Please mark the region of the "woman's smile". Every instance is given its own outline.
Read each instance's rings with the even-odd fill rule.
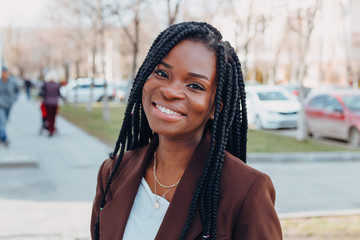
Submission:
[[[178,111],[173,107],[169,106],[166,106],[166,107],[158,103],[153,103],[153,108],[154,114],[155,114],[160,118],[164,120],[173,121],[175,121],[183,119],[185,116],[186,115]]]

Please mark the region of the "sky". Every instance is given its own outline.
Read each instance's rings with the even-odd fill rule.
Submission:
[[[0,0],[0,27],[5,27],[9,26],[18,27],[30,27],[39,26],[43,24],[45,19],[46,7],[50,0]]]

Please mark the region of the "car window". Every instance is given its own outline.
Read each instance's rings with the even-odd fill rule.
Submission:
[[[84,89],[90,88],[90,85],[78,85],[79,88]]]
[[[360,111],[360,95],[355,95],[353,96],[347,96],[343,97],[343,100],[346,106],[351,110],[356,111]]]
[[[326,100],[326,96],[324,95],[320,95],[315,97],[311,100],[309,105],[314,108],[320,109],[324,109],[325,107]]]
[[[270,91],[266,92],[259,92],[257,93],[259,100],[264,101],[284,100],[289,100],[289,98],[283,93],[279,91]]]
[[[337,99],[333,97],[329,96],[328,96],[326,101],[325,110],[330,111],[341,111],[342,113],[343,109],[341,105]]]

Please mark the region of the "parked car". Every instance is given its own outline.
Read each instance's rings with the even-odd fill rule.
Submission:
[[[307,130],[310,137],[315,134],[327,137],[344,140],[348,141],[351,146],[360,146],[360,91],[351,89],[331,90],[323,92],[319,92],[312,94],[305,107]]]
[[[284,88],[292,94],[298,98],[299,98],[299,94],[300,88],[298,85],[287,84],[289,85],[283,85]],[[309,93],[310,93],[311,89],[312,88],[304,87],[303,86],[304,92],[304,98],[306,98]]]
[[[120,83],[119,85],[119,83],[115,85],[115,101],[117,101],[124,102],[127,98],[129,94],[130,88],[129,83],[127,82],[124,82]]]
[[[68,102],[72,103],[76,101],[76,94],[77,96],[77,102],[81,103],[90,101],[90,90],[92,79],[88,78],[80,78],[69,82],[66,86],[61,87],[60,91],[62,95],[66,100]],[[99,79],[94,79],[93,97],[93,101],[102,101],[104,94],[104,81]],[[115,96],[114,87],[108,83],[106,90],[106,94],[109,100],[112,100]]]
[[[256,125],[256,129],[261,129],[263,128],[268,129],[291,128],[297,128],[297,123],[298,113],[300,109],[300,104],[297,99],[293,96],[286,90],[282,87],[276,86],[254,85],[256,86],[246,86],[245,88],[247,96],[247,100],[248,120],[250,124],[252,123]]]

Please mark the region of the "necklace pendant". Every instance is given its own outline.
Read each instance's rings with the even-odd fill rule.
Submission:
[[[160,208],[160,205],[158,201],[157,200],[154,204],[154,209],[156,209],[156,210]]]

